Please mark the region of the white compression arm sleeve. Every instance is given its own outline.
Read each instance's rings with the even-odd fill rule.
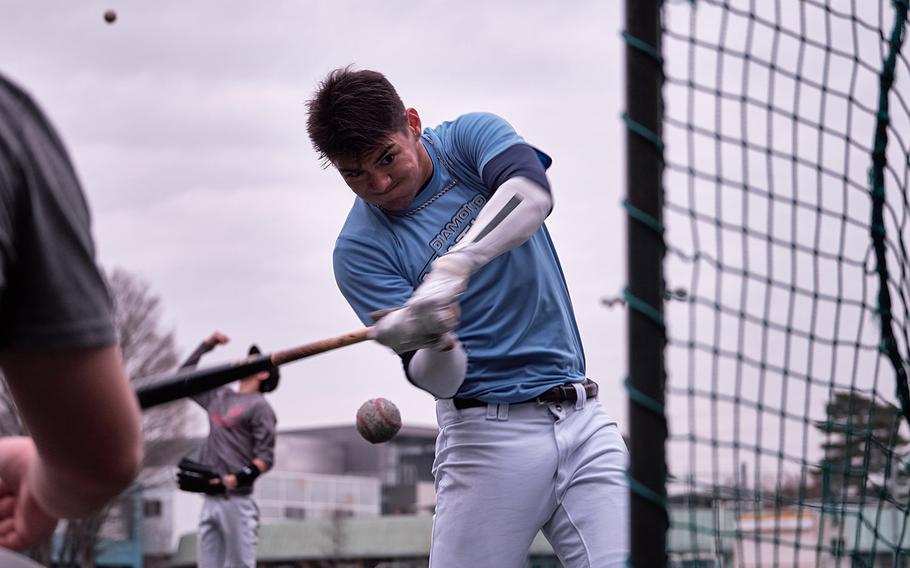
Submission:
[[[444,351],[440,351],[432,348],[424,348],[417,351],[408,365],[408,373],[412,382],[420,388],[441,399],[453,398],[464,380],[467,367],[467,355],[459,341],[455,340],[452,348]]]
[[[550,212],[553,204],[550,192],[535,182],[525,177],[517,176],[507,180],[496,190],[480,212],[474,224],[459,242],[447,254],[436,261],[445,265],[459,257],[457,261],[470,275],[499,255],[527,241],[540,227]]]
[[[552,201],[549,191],[528,178],[517,176],[502,183],[479,213],[474,223],[461,239],[450,251],[433,262],[430,271],[404,306],[410,313],[401,315],[400,320],[409,314],[418,322],[428,321],[432,323],[444,320],[448,309],[464,291],[471,275],[499,255],[525,242],[540,228],[552,207]],[[390,320],[388,327],[396,320]]]
[[[412,298],[412,302],[440,295],[448,301],[454,300],[463,290],[470,275],[501,254],[524,243],[539,229],[552,208],[552,197],[545,188],[525,177],[517,176],[501,184],[480,212],[475,222],[457,245],[433,263],[431,272]],[[453,349],[424,348],[417,351],[408,366],[409,375],[415,385],[439,398],[453,398],[464,379],[467,365],[467,357],[461,344],[456,341]]]

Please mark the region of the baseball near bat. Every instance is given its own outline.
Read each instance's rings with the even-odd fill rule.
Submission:
[[[334,337],[267,354],[262,354],[228,363],[201,369],[193,369],[150,379],[150,384],[136,389],[136,394],[141,408],[145,409],[204,392],[268,369],[272,366],[278,366],[304,358],[365,341],[369,338],[372,327],[367,327],[357,331]]]

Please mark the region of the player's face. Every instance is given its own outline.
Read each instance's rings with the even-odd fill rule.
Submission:
[[[369,203],[391,211],[398,211],[406,209],[432,174],[432,163],[420,139],[420,120],[414,109],[408,109],[408,130],[393,133],[358,159],[341,159],[335,164],[348,186],[360,197]]]
[[[270,374],[269,371],[261,371],[259,372],[241,379],[241,382],[246,382],[259,384],[258,383],[267,379],[268,379]]]

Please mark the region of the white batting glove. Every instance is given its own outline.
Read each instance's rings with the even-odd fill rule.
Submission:
[[[401,353],[429,347],[438,350],[450,349],[454,343],[454,338],[447,335],[458,327],[460,311],[457,302],[458,298],[464,291],[471,272],[467,255],[455,254],[441,257],[433,262],[431,271],[402,308],[392,311],[380,319],[374,328],[373,339]]]
[[[446,254],[434,261],[431,266],[431,271],[417,288],[405,305],[415,310],[421,317],[425,314],[434,310],[443,310],[457,303],[458,299],[465,290],[467,281],[474,269],[469,253],[461,252]]]
[[[422,315],[418,315],[408,306],[394,310],[382,316],[375,325],[371,334],[371,338],[382,344],[387,346],[399,353],[403,353],[424,348],[442,350],[450,348],[454,340],[449,333],[457,327],[459,311],[457,305],[451,305],[446,309],[434,309]]]

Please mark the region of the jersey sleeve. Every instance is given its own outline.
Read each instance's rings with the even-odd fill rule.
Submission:
[[[531,180],[550,193],[551,189],[544,166],[535,154],[535,150],[532,147],[522,144],[509,147],[489,161],[482,173],[482,178],[485,186],[493,192],[511,178],[520,176]]]
[[[372,325],[374,322],[370,314],[376,311],[399,307],[413,294],[414,287],[394,268],[394,260],[387,251],[381,250],[372,243],[362,240],[342,236],[336,243],[333,258],[334,275],[339,289],[360,320],[365,325]]]
[[[450,141],[454,150],[468,166],[480,175],[484,174],[485,169],[492,160],[513,146],[522,145],[530,147],[545,169],[549,167],[552,161],[548,155],[530,146],[514,129],[506,120],[492,113],[478,112],[464,115],[453,122],[449,131]]]
[[[188,370],[195,369],[198,365],[201,357],[212,350],[214,346],[210,346],[203,341],[180,366],[180,370]],[[194,401],[207,410],[215,394],[218,390],[227,387],[219,387],[218,389],[214,389],[195,394],[190,397]]]
[[[274,453],[275,449],[275,435],[277,423],[277,419],[273,410],[269,404],[263,401],[262,403],[255,406],[253,416],[251,417],[252,447],[253,459],[257,458],[266,463],[268,470],[273,467],[275,457]]]
[[[90,214],[75,171],[62,142],[39,108],[25,95],[0,78],[0,121],[5,123],[0,132],[0,158],[1,166],[0,202],[4,210],[0,220],[0,271],[0,347],[61,348],[96,347],[115,343],[112,300],[105,282],[95,262],[95,250],[90,231]]]
[[[197,347],[180,366],[179,368],[188,370],[196,368],[202,356],[210,351],[214,348],[205,342],[201,342]]]

